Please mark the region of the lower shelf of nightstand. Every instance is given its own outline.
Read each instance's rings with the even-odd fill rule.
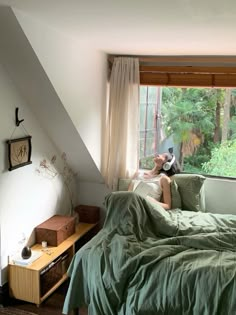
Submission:
[[[41,303],[46,299],[59,287],[60,287],[61,284],[65,282],[68,278],[67,274],[65,274],[49,291],[40,298],[40,303]]]

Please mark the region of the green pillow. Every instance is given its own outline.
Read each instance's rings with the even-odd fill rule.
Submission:
[[[181,209],[185,210],[198,211],[205,211],[205,200],[204,189],[203,185],[206,178],[204,176],[196,174],[177,174],[173,176],[173,180],[175,181],[178,186],[178,190],[180,194],[181,198],[182,205]]]
[[[206,178],[204,176],[196,174],[177,174],[172,177],[171,187],[172,205],[172,209],[178,208],[180,209],[194,211],[205,211],[205,200],[204,187],[203,185]],[[118,191],[127,191],[129,186],[132,180],[130,179],[119,179],[118,186]]]
[[[171,207],[172,209],[176,209],[177,208],[182,209],[182,204],[181,197],[179,191],[178,186],[175,180],[172,180],[171,183],[171,201],[172,205]]]
[[[118,181],[118,191],[128,191],[128,188],[130,184],[132,181],[132,179],[128,179],[120,178]]]

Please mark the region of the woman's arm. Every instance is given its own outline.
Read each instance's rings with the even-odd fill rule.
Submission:
[[[131,181],[128,187],[128,191],[133,191],[134,185],[134,184],[133,180],[137,178],[139,174],[139,173],[137,170],[133,176],[132,175]]]
[[[171,209],[171,187],[170,189],[171,182],[170,178],[167,176],[162,176],[160,179],[160,183],[162,190],[162,198],[163,202],[157,201],[157,200],[153,198],[148,196],[147,199],[148,199],[153,202],[155,202],[161,205],[164,209],[168,210]]]
[[[131,181],[128,187],[128,191],[133,191],[133,189],[134,183]]]

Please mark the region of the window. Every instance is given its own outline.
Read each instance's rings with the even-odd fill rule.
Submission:
[[[153,154],[158,151],[166,151],[171,147],[179,160],[183,171],[228,177],[236,177],[236,68],[236,56],[139,56],[140,92],[140,168],[151,168],[153,164],[152,159]],[[111,67],[114,56],[109,56],[109,64]]]
[[[158,124],[158,119],[160,116],[160,106],[161,102],[160,95],[161,89],[156,87],[144,86],[140,88],[140,158],[147,157],[154,154],[157,150],[159,142],[159,133],[160,127]]]
[[[153,164],[152,160],[153,156],[156,152],[165,152],[171,147],[181,164],[182,171],[196,173],[228,177],[236,177],[236,89],[232,88],[203,88],[179,87],[177,88],[169,87],[147,86],[140,86],[140,168],[151,168]]]

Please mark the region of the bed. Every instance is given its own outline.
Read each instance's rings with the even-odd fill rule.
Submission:
[[[132,192],[122,191],[114,192],[106,196],[104,204],[107,210],[104,226],[97,235],[77,252],[70,265],[68,272],[70,283],[65,299],[63,310],[63,314],[67,314],[87,304],[89,315],[185,315],[232,315],[236,313],[236,215],[211,214],[205,211],[204,206],[202,189],[204,178],[197,175],[195,179],[186,177],[176,178],[172,188],[172,192],[176,203],[181,202],[180,208],[167,211],[160,206],[148,202],[144,197]],[[184,211],[187,202],[190,208]]]

